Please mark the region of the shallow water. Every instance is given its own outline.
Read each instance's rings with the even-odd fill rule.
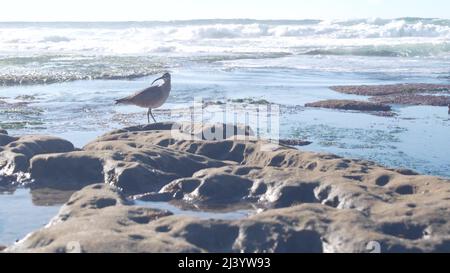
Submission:
[[[333,110],[303,108],[305,103],[326,99],[368,99],[360,96],[340,94],[327,88],[331,85],[342,84],[372,84],[400,82],[405,79],[382,81],[367,75],[331,73],[308,74],[289,69],[246,68],[227,70],[212,68],[198,67],[194,69],[173,69],[173,91],[165,109],[184,109],[193,103],[194,98],[223,101],[251,98],[256,100],[263,99],[280,105],[280,137],[306,139],[314,143],[301,149],[313,151],[329,152],[348,157],[369,159],[390,167],[401,167],[413,169],[421,173],[450,177],[450,163],[448,137],[450,130],[450,118],[445,107],[411,106],[394,106],[395,117],[382,117],[364,113]],[[77,147],[81,147],[98,136],[112,129],[145,123],[145,110],[131,106],[114,106],[113,100],[147,85],[153,77],[131,80],[110,80],[79,81],[46,85],[2,87],[0,93],[6,102],[26,101],[17,96],[33,94],[33,98],[26,106],[14,107],[15,111],[0,111],[0,124],[12,134],[48,134],[60,136],[73,142]],[[12,195],[0,195],[0,243],[9,244],[44,225],[57,213],[59,206],[33,206],[26,190],[18,190]],[[176,214],[185,214],[203,218],[226,219],[239,219],[247,216],[249,211],[214,212],[190,210],[184,210],[167,203],[141,204],[142,205],[170,210]],[[171,116],[164,111],[155,111],[157,120],[188,120],[190,116],[186,114]],[[210,121],[223,121],[223,116],[214,111],[216,106],[211,106],[211,111],[216,116],[208,117]],[[248,106],[232,102],[246,111]]]
[[[30,190],[26,189],[18,189],[13,193],[0,193],[0,245],[9,245],[22,238],[29,233],[43,227],[56,215],[60,208],[60,204],[45,205],[33,203]]]
[[[135,205],[157,209],[166,210],[170,211],[175,215],[185,215],[205,219],[235,220],[245,218],[251,215],[256,214],[256,209],[252,209],[240,207],[233,207],[218,209],[194,209],[191,207],[187,207],[180,204],[176,205],[168,202],[157,202],[141,201],[137,200],[133,202]]]
[[[416,106],[394,106],[395,117],[383,117],[365,113],[323,109],[312,109],[303,107],[305,103],[328,99],[367,99],[367,97],[343,94],[330,90],[327,86],[345,84],[376,84],[401,82],[400,78],[393,80],[383,80],[375,79],[369,75],[325,73],[302,74],[295,70],[268,68],[245,68],[230,70],[218,69],[215,64],[208,67],[199,67],[188,69],[178,69],[173,71],[173,91],[165,107],[166,110],[179,110],[178,114],[172,114],[164,110],[155,110],[157,120],[190,120],[190,114],[182,111],[192,105],[195,99],[226,102],[232,107],[238,107],[244,112],[252,112],[251,106],[230,101],[250,98],[256,100],[262,99],[280,105],[279,128],[280,138],[298,138],[310,140],[313,144],[302,149],[335,153],[342,156],[374,160],[381,164],[392,167],[410,168],[423,173],[450,177],[450,158],[446,156],[450,151],[447,138],[450,127],[449,117],[446,107]],[[0,91],[6,102],[26,101],[15,98],[32,94],[33,98],[26,106],[14,107],[15,112],[0,111],[1,123],[11,134],[50,134],[60,136],[73,142],[77,147],[81,147],[96,137],[113,129],[139,124],[146,122],[145,110],[132,106],[117,106],[113,104],[114,99],[124,96],[147,85],[153,76],[131,81],[119,80],[80,81],[45,85],[2,87]],[[219,106],[212,106],[206,109],[205,120],[235,122],[229,116],[224,119]],[[243,122],[242,115],[238,114],[238,121]]]

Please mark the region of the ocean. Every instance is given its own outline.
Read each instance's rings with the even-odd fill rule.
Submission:
[[[149,85],[156,75],[164,71],[171,71],[173,78],[173,91],[164,109],[176,109],[188,107],[197,98],[224,102],[242,99],[262,99],[281,106],[280,133],[282,138],[306,138],[314,143],[305,149],[336,153],[343,156],[370,159],[387,166],[411,168],[423,173],[450,177],[450,147],[448,143],[449,124],[447,110],[443,107],[411,106],[394,106],[397,117],[379,117],[367,114],[304,108],[305,103],[326,99],[368,99],[360,96],[339,94],[329,89],[331,85],[384,84],[411,82],[450,83],[450,20],[414,18],[394,19],[367,19],[340,21],[302,20],[276,21],[242,20],[203,20],[160,22],[116,22],[0,23],[0,99],[0,126],[14,134],[53,134],[68,138],[78,146],[111,129],[145,122],[145,110],[130,106],[115,106],[113,101]],[[170,119],[163,110],[159,115],[163,119]]]
[[[204,20],[161,22],[120,22],[72,23],[68,22],[50,23],[0,23],[0,82],[7,85],[90,79],[133,79],[168,69],[210,65],[216,68],[277,68],[296,69],[300,72],[363,73],[385,75],[389,78],[399,76],[427,76],[431,78],[448,77],[448,64],[450,48],[450,20],[411,18],[402,18],[393,20],[373,19],[342,21],[327,21],[311,20],[289,21],[223,20]]]
[[[146,87],[162,72],[170,71],[172,75],[172,93],[163,109],[154,111],[158,121],[189,118],[182,112],[197,99],[248,107],[240,102],[263,100],[279,106],[279,134],[281,138],[310,140],[314,143],[299,149],[333,153],[341,156],[371,160],[389,167],[409,168],[425,174],[450,177],[450,118],[445,107],[392,105],[396,116],[387,117],[358,112],[305,108],[303,104],[326,99],[350,99],[367,100],[367,97],[342,94],[328,88],[334,85],[413,83],[450,83],[450,20],[414,18],[368,19],[340,21],[303,20],[275,21],[241,20],[203,20],[160,22],[118,22],[0,23],[0,126],[13,135],[34,134],[50,134],[70,139],[78,148],[109,130],[146,122],[146,110],[132,106],[116,106],[114,100]],[[26,190],[22,189],[15,194],[0,195],[0,203],[16,204],[0,212],[0,243],[8,244],[48,221],[55,213],[59,206],[44,207],[31,204]],[[31,226],[19,224],[10,217],[19,214],[22,218],[39,217]],[[167,110],[178,111],[178,116],[171,115]],[[219,115],[209,120],[221,121]],[[25,204],[28,209],[24,212],[20,204]]]

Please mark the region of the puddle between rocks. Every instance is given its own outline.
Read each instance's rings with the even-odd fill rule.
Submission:
[[[256,208],[243,207],[243,206],[212,209],[204,210],[206,209],[196,209],[191,206],[188,207],[184,205],[180,204],[174,204],[167,202],[157,202],[149,201],[135,200],[133,205],[151,208],[171,211],[174,215],[183,215],[195,217],[203,219],[233,220],[236,220],[245,218],[255,214],[258,212]]]
[[[43,195],[53,195],[49,193],[42,195],[38,192],[31,193],[30,189],[19,188],[9,192],[0,192],[0,245],[10,245],[30,233],[45,226],[58,212],[62,203],[58,204],[55,199],[46,201]]]
[[[48,189],[41,189],[31,190],[27,188],[19,188],[6,191],[0,191],[0,245],[10,245],[23,238],[28,234],[45,226],[53,217],[57,215],[62,205],[68,201],[73,192]],[[155,202],[135,200],[132,205],[171,211],[174,215],[183,215],[206,219],[235,220],[245,218],[258,212],[257,208],[245,206],[236,206],[224,208],[198,208],[192,205],[182,204],[177,204],[166,202]]]

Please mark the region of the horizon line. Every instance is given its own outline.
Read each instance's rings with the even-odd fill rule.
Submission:
[[[247,18],[207,18],[185,19],[178,19],[156,20],[101,20],[97,21],[89,20],[48,20],[50,21],[42,20],[28,20],[0,21],[0,23],[133,23],[156,22],[166,23],[175,22],[204,21],[340,21],[363,20],[390,20],[413,19],[438,20],[450,20],[450,18],[432,17],[403,16],[401,17],[366,17],[344,18],[304,18],[290,19],[282,18],[284,19],[269,18],[265,19]]]

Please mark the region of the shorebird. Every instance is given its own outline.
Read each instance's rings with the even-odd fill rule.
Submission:
[[[164,73],[161,77],[156,79],[153,81],[151,86],[145,89],[127,97],[120,99],[116,100],[116,104],[128,104],[148,108],[147,116],[148,120],[148,123],[150,123],[150,115],[155,123],[157,122],[152,113],[152,109],[158,108],[164,104],[168,97],[170,93],[171,89],[171,75],[168,73]],[[157,85],[153,85],[153,84],[161,79],[163,82]]]

